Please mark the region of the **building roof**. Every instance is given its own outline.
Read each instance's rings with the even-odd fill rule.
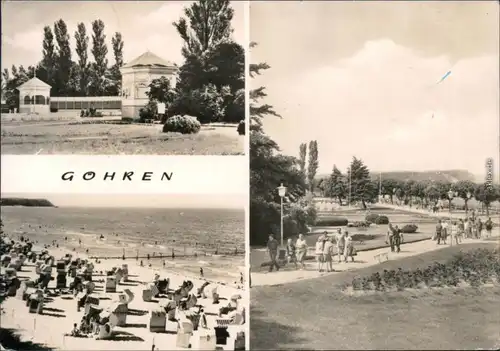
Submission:
[[[157,55],[149,51],[148,51],[123,66],[124,68],[137,67],[174,67],[175,65],[174,63],[167,61],[163,59]]]
[[[37,77],[33,77],[33,78],[24,83],[20,85],[17,89],[23,89],[42,88],[50,88],[52,87],[38,78]]]

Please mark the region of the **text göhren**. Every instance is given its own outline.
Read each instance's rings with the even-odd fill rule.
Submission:
[[[133,179],[141,181],[153,181],[154,172],[150,172],[136,173],[132,171],[125,172],[121,173],[113,172],[105,172],[102,176],[92,171],[87,171],[80,177],[86,181],[94,180],[113,181],[132,181]],[[62,174],[61,179],[64,181],[73,181],[75,177],[75,172],[69,171]],[[170,181],[173,176],[173,172],[163,172],[160,178],[161,182],[165,180]]]

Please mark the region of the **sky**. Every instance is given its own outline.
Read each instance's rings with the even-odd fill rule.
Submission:
[[[46,199],[56,206],[61,207],[98,207],[113,208],[117,207],[150,208],[213,208],[244,209],[247,201],[245,196],[237,195],[208,195],[174,194],[89,194],[82,195],[80,194],[47,194],[39,193],[35,194],[17,193],[3,193],[1,197],[20,198]]]
[[[106,41],[108,48],[108,59],[111,65],[114,61],[111,40],[115,32],[121,32],[124,43],[124,59],[125,63],[132,60],[148,50],[169,61],[174,62],[180,65],[183,61],[181,50],[183,43],[172,24],[183,15],[183,8],[190,5],[190,1],[43,1],[2,1],[2,68],[10,68],[12,64],[28,66],[36,64],[42,57],[43,28],[47,25],[53,27],[54,22],[62,18],[66,22],[70,36],[70,42],[73,52],[73,60],[77,60],[74,35],[79,22],[84,22],[90,38],[89,43],[89,58],[93,59],[90,51],[92,43],[91,34],[91,21],[101,19],[105,24]],[[243,45],[245,39],[244,14],[244,2],[234,1],[231,5],[234,10],[233,25],[233,39]]]
[[[300,143],[318,140],[319,158],[319,173],[330,173],[334,164],[344,171],[354,156],[361,158],[372,171],[404,171],[464,169],[478,175],[485,174],[485,159],[493,156],[498,170],[499,138],[499,8],[498,2],[356,2],[267,2],[250,3],[250,40],[259,44],[250,52],[251,63],[266,62],[272,67],[250,82],[251,87],[266,86],[265,103],[272,105],[283,118],[267,117],[264,121],[264,129],[280,146],[283,153],[298,156]],[[451,69],[451,74],[441,83],[436,83]]]

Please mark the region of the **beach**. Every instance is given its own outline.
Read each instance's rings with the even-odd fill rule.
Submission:
[[[193,283],[192,295],[205,283],[210,283],[206,288],[207,296],[199,298],[195,307],[189,308],[189,313],[197,313],[203,308],[207,321],[207,328],[198,327],[189,338],[190,349],[200,349],[200,337],[215,337],[214,328],[220,318],[227,320],[228,314],[219,315],[219,308],[228,306],[234,296],[240,296],[237,303],[240,308],[248,306],[248,297],[243,289],[244,263],[243,237],[244,227],[243,211],[175,209],[126,209],[25,208],[21,207],[2,207],[3,232],[8,234],[9,240],[20,241],[21,237],[34,243],[33,252],[39,253],[44,250],[57,261],[67,255],[71,255],[72,259],[86,260],[94,265],[93,273],[94,292],[99,298],[99,306],[105,310],[114,305],[127,288],[135,297],[128,305],[129,312],[124,326],[114,326],[111,340],[98,340],[94,337],[78,337],[64,336],[72,331],[74,322],[80,325],[85,309],[77,310],[77,298],[71,293],[57,293],[55,268],[44,296],[45,304],[42,314],[29,313],[25,301],[12,295],[2,302],[2,313],[0,321],[0,330],[13,334],[19,338],[15,347],[2,343],[5,349],[84,350],[151,350],[154,344],[156,350],[187,349],[177,345],[177,330],[179,323],[168,321],[163,332],[149,332],[150,310],[158,309],[168,299],[161,294],[148,302],[143,300],[143,292],[159,275],[159,280],[170,279],[169,292],[176,290],[187,280]],[[116,292],[105,292],[106,272],[124,264],[128,266],[129,278],[117,285]],[[216,345],[225,350],[234,350],[237,333],[245,331],[245,324],[228,325],[229,336],[226,345]],[[21,281],[34,280],[40,276],[36,272],[35,263],[26,261],[17,275]],[[213,303],[211,292],[215,286],[220,297],[218,305]],[[179,319],[186,313],[177,307],[176,314]],[[74,280],[68,277],[67,287]]]

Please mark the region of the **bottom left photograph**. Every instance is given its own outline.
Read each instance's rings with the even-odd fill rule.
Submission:
[[[2,194],[0,251],[1,259],[0,292],[0,348],[6,350],[164,350],[184,349],[205,350],[244,350],[248,300],[245,270],[245,197],[213,195],[171,195],[35,194]]]

